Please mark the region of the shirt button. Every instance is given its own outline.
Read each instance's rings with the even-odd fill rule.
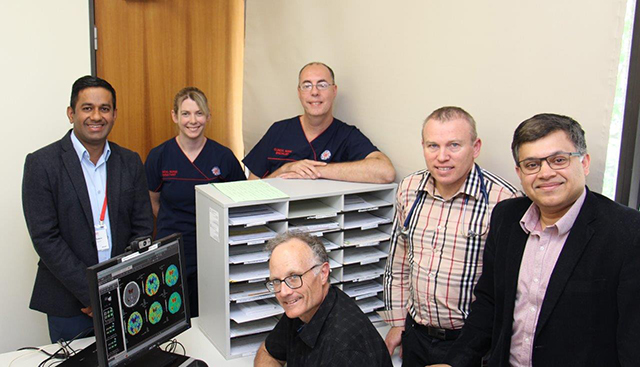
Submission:
[[[524,342],[529,342],[530,340],[529,336],[528,338],[527,336],[524,340],[526,341]]]
[[[537,282],[538,284],[539,280],[538,278],[534,278],[533,280],[536,284]]]
[[[443,228],[443,226],[439,225],[441,226],[437,226],[438,231],[439,230],[442,230]]]
[[[530,309],[531,312],[535,312],[536,310],[536,308],[532,306]]]
[[[540,246],[540,250],[543,251],[544,251],[545,247],[544,249],[544,246]]]

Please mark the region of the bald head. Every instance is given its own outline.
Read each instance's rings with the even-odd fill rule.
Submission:
[[[321,62],[314,61],[307,64],[302,67],[299,72],[299,83],[302,81],[301,78],[303,72],[307,67],[314,66],[320,66],[324,68],[328,71],[331,78],[330,83],[335,84],[335,75],[333,70],[327,65]]]

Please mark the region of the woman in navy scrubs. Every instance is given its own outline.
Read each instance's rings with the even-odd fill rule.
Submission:
[[[211,117],[207,99],[203,92],[194,87],[186,87],[177,93],[171,113],[174,122],[178,128],[178,135],[151,150],[145,163],[145,167],[153,211],[156,218],[156,239],[178,232],[183,234],[191,315],[193,317],[198,315],[197,279],[195,197],[195,185],[210,183],[246,180],[242,167],[230,149],[204,136],[205,128]]]

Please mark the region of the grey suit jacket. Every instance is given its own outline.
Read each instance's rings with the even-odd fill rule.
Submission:
[[[532,361],[533,367],[572,366],[639,366],[640,360],[640,212],[611,201],[599,194],[588,191],[585,201],[573,226],[553,270],[542,305],[534,336]],[[520,267],[528,235],[522,230],[519,221],[532,202],[527,197],[503,201],[496,206],[492,215],[490,231],[486,242],[482,275],[475,289],[476,299],[460,336],[448,353],[446,362],[455,367],[479,365],[479,358],[491,347],[489,366],[509,366],[514,307]]]
[[[30,308],[55,316],[69,317],[81,314],[81,308],[90,306],[86,268],[98,262],[94,225],[87,188],[80,162],[72,144],[69,131],[62,139],[26,156],[24,169],[22,195],[24,213],[29,233],[36,251],[40,258]],[[110,142],[111,154],[107,162],[107,187],[109,218],[111,224],[112,256],[122,253],[130,240],[138,236],[151,235],[153,230],[153,218],[143,166],[139,155]]]

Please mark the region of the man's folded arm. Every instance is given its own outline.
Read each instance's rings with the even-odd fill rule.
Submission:
[[[357,182],[380,183],[391,183],[395,178],[395,170],[389,158],[383,153],[379,151],[374,151],[367,155],[364,159],[350,162],[331,163],[317,168],[320,173],[321,178],[337,180]]]
[[[265,342],[263,342],[257,352],[256,356],[254,360],[254,366],[259,367],[272,367],[270,366],[277,367],[284,366],[286,362],[278,360],[271,356],[267,350],[265,346]]]

